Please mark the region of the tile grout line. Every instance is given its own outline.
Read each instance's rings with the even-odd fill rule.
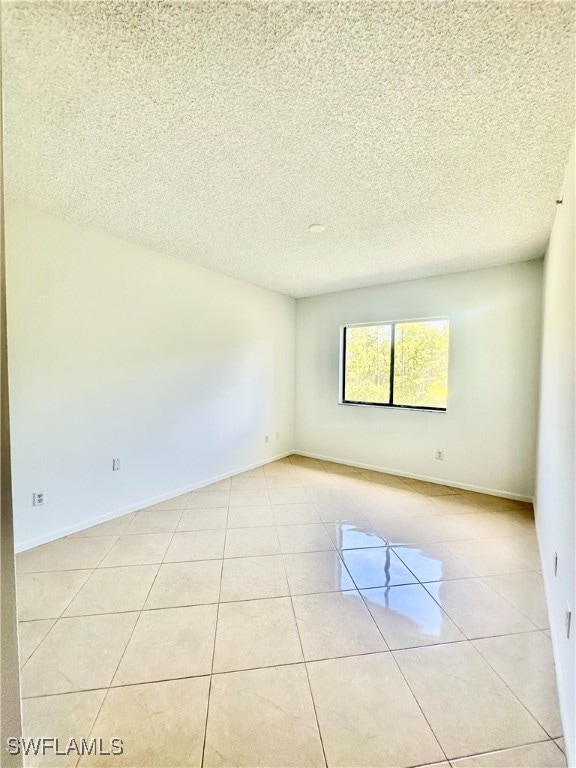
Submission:
[[[492,669],[494,673],[502,682],[516,700],[523,708],[532,719],[551,740],[562,737],[552,736],[536,716],[520,698],[489,660],[475,644],[478,640],[487,639],[492,639],[489,637],[487,638],[475,638],[469,641],[476,651],[487,664]],[[518,633],[521,634],[533,634],[533,632],[528,633]]]
[[[105,704],[111,689],[116,688],[121,686],[113,686],[112,684],[127,650],[141,617],[143,610],[152,590],[163,563],[159,563],[155,575],[144,599],[141,609],[137,612],[138,614],[126,643],[113,673],[110,678],[110,682],[106,688],[106,692],[98,709],[94,718],[91,728],[89,732],[91,736],[99,716]],[[174,530],[164,553],[168,550],[174,535]],[[74,766],[77,766],[81,759],[80,756]],[[180,520],[184,512],[182,508],[179,520]]]
[[[393,651],[389,651],[393,660],[406,685],[423,716],[439,748],[447,761],[450,761],[436,733],[428,719],[420,702],[411,686],[395,656]]]
[[[114,685],[55,692],[23,697],[24,700],[47,698],[55,696],[66,696],[72,694],[103,690],[118,690],[124,688],[135,687],[176,680],[195,679],[209,677],[216,677],[250,671],[270,669],[274,667],[296,666],[305,663],[311,664],[319,662],[333,661],[343,659],[351,659],[384,654],[393,654],[404,651],[419,650],[469,643],[471,642],[466,640],[460,640],[447,643],[438,644],[431,646],[418,646],[409,648],[389,649],[336,656],[324,657],[315,659],[281,663],[264,666],[253,666],[227,670],[220,672],[204,673],[193,675],[182,675],[175,677],[169,677],[131,683],[125,683]],[[546,740],[553,740],[560,737],[553,737],[547,736]],[[290,596],[284,596],[285,599]]]
[[[548,738],[546,739],[526,742],[521,744],[510,747],[506,747],[485,752],[469,754],[449,759],[455,762],[468,759],[474,757],[502,754],[527,747],[543,744],[555,744],[555,738]],[[555,746],[564,754],[558,745]],[[426,768],[424,765],[422,768]]]
[[[230,511],[230,507],[228,505],[226,515],[226,523],[223,546],[223,556],[221,561],[219,587],[218,594],[218,600],[216,608],[216,617],[214,629],[214,634],[210,672],[207,695],[206,706],[206,712],[201,754],[200,767],[204,766],[206,744],[212,685],[216,645],[218,630],[219,618],[219,614],[221,598],[224,563],[224,556],[226,545],[228,526],[228,522]]]
[[[92,572],[60,614],[55,620],[53,624],[22,666],[21,668],[22,672],[24,669],[55,628],[62,617],[63,612],[67,609],[73,600],[88,581],[115,544],[119,537],[118,535],[110,545],[110,547],[104,552],[96,565],[92,570]],[[33,573],[43,573],[47,571],[39,571],[35,572],[23,573],[24,574],[17,573],[17,576],[24,575],[30,575]],[[85,569],[68,569],[71,570],[87,570]],[[59,571],[48,571],[50,573]]]
[[[328,762],[318,716],[316,704],[310,680],[307,663],[299,627],[293,601],[293,596],[291,591],[283,554],[281,554],[284,571],[289,593],[290,604],[292,609],[292,613],[302,655],[302,662],[305,672],[312,704],[324,761],[326,767],[328,766]]]
[[[398,663],[386,640],[385,636],[365,602],[364,598],[360,589],[357,589],[363,604],[377,630],[390,654],[395,664],[406,684],[413,698],[421,712],[443,755],[448,761],[448,758],[437,736],[424,712],[422,707]]]

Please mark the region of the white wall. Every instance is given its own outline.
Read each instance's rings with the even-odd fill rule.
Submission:
[[[534,480],[540,334],[542,261],[537,261],[331,294],[297,300],[296,449],[308,453],[369,465],[403,474],[433,478],[454,484],[522,497],[532,497]],[[340,326],[353,323],[441,316],[451,316],[448,412],[435,413],[338,404]],[[444,461],[435,459],[436,450],[444,451]]]
[[[14,203],[6,211],[8,275],[8,319],[16,548],[20,550],[159,499],[166,498],[216,476],[225,475],[293,449],[294,361],[294,300],[140,247],[109,235],[85,229]],[[32,507],[32,492],[46,491],[47,506]],[[122,470],[111,472],[112,457],[121,457]],[[264,445],[264,434],[270,434],[270,444]]]
[[[563,204],[558,207],[545,263],[542,365],[536,506],[536,520],[549,613],[550,625],[556,663],[561,711],[570,767],[576,765],[575,700],[576,594],[575,554],[576,550],[575,511],[576,456],[575,415],[576,410],[575,377],[575,310],[575,187],[574,154],[572,150],[564,187]],[[573,611],[571,638],[566,636],[565,615],[567,602]],[[558,553],[558,572],[554,577],[554,553]]]

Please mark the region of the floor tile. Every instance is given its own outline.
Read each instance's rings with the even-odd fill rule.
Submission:
[[[301,504],[290,504],[276,505],[272,507],[275,523],[280,526],[289,525],[319,523],[321,522],[313,503],[303,503]]]
[[[399,766],[411,766],[443,759],[444,755],[394,660],[390,653],[368,655],[308,663],[308,672],[328,766],[395,768]]]
[[[18,573],[27,573],[47,571],[77,570],[95,568],[110,549],[116,540],[115,536],[80,538],[62,538],[20,553],[16,557],[16,569]]]
[[[90,576],[93,570],[72,570],[21,574],[17,574],[17,603],[18,617],[20,621],[51,618],[58,618]]]
[[[136,513],[130,513],[90,527],[69,535],[67,538],[81,538],[99,536],[117,536],[122,534]]]
[[[396,518],[399,516],[405,520],[408,516],[387,504],[383,497],[377,500],[363,501],[359,501],[355,495],[354,499],[362,519],[369,524],[376,527],[381,523],[385,523],[392,518]],[[355,513],[357,518],[359,513]]]
[[[201,605],[199,606],[171,608],[142,612],[114,677],[113,686],[209,674],[211,667],[216,623],[217,605]]]
[[[201,531],[191,531],[175,532],[164,556],[164,562],[175,562],[214,559],[222,559],[224,552],[225,530],[205,530]]]
[[[285,473],[266,477],[267,485],[268,489],[298,488],[302,487],[302,484],[298,477],[295,473],[287,472]]]
[[[527,570],[541,570],[540,557],[538,542],[535,534],[528,535],[524,535],[518,536],[510,536],[506,537],[501,540],[504,547],[509,551],[510,555],[516,558],[524,559],[529,567]]]
[[[337,549],[346,549],[380,547],[385,546],[387,542],[368,521],[347,520],[336,522],[329,522],[325,523],[325,527],[331,539],[334,543]]]
[[[440,515],[441,511],[435,501],[418,493],[407,490],[403,490],[389,489],[384,492],[386,505],[389,511],[405,518],[410,517],[424,517]]]
[[[105,764],[100,757],[83,757],[79,764],[82,768],[89,766],[100,768],[104,765],[124,768],[199,768],[202,761],[202,751],[208,700],[209,677],[175,680],[110,689],[92,731],[91,737],[108,739],[120,735],[123,741],[124,751],[123,755],[110,757]]]
[[[385,651],[387,647],[374,621],[357,591],[350,591],[296,596],[292,598],[298,627],[306,660],[314,660]]]
[[[219,598],[222,560],[207,560],[205,561],[167,563],[161,565],[144,607],[150,609],[217,603]]]
[[[324,522],[337,522],[341,520],[362,519],[365,517],[358,509],[354,503],[350,501],[337,501],[335,502],[325,502],[315,503],[315,507],[320,519]]]
[[[23,700],[22,705],[23,733],[25,738],[35,738],[48,737],[59,739],[59,751],[65,751],[70,739],[75,737],[79,745],[82,737],[88,739],[91,728],[105,696],[106,690],[95,690],[32,698]],[[51,766],[55,768],[65,768],[76,765],[78,754],[73,751],[67,756],[56,755],[55,751],[47,751],[46,756],[30,754],[26,760],[26,766]]]
[[[565,755],[566,748],[565,750],[565,739],[562,737],[563,738],[555,739],[554,742],[561,750]]]
[[[20,668],[25,664],[56,622],[55,618],[54,619],[36,620],[23,622],[19,622],[18,627],[18,639]]]
[[[532,510],[532,504],[525,502],[502,497],[479,493],[471,491],[462,491],[462,495],[468,497],[473,504],[479,508],[489,510],[519,510],[521,511]]]
[[[441,745],[449,759],[514,746],[545,739],[546,734],[469,641],[393,652],[406,679]]]
[[[524,532],[521,526],[514,520],[512,515],[502,518],[498,518],[489,512],[481,511],[476,513],[464,514],[438,515],[431,518],[428,524],[440,541],[452,541],[470,539],[483,539],[519,535]]]
[[[478,511],[478,507],[474,505],[468,496],[459,493],[459,495],[434,497],[433,499],[435,504],[446,514],[453,514],[457,513],[461,514],[465,514]]]
[[[112,567],[117,566],[161,563],[171,538],[173,534],[144,534],[138,535],[120,536],[101,563],[101,567]]]
[[[277,528],[281,551],[286,554],[320,551],[329,551],[334,550],[334,545],[331,540],[322,524],[307,524],[303,525],[283,525]]]
[[[528,572],[519,574],[509,574],[487,577],[483,580],[513,605],[536,626],[541,629],[548,628],[548,613],[542,575],[536,572]]]
[[[324,502],[330,502],[345,501],[349,499],[351,495],[350,491],[339,484],[333,482],[322,485],[305,485],[306,492],[309,499],[313,502],[321,503]]]
[[[142,510],[137,513],[124,531],[124,535],[131,534],[165,533],[175,531],[181,516],[182,512],[178,510],[172,511]]]
[[[522,511],[518,510],[491,510],[491,513],[494,518],[505,521],[509,521],[512,520],[516,526],[519,526],[526,535],[533,534],[535,533],[535,522],[533,510],[526,510]]]
[[[322,460],[321,462],[322,466],[327,472],[335,474],[356,475],[360,475],[363,471],[361,468],[341,463],[330,461],[326,461]]]
[[[481,539],[445,542],[443,547],[466,563],[477,575],[482,576],[519,572],[525,572],[535,568],[536,564],[533,560],[517,555],[513,555],[506,537],[491,539]]]
[[[392,475],[388,473],[380,472],[372,470],[367,470],[361,469],[360,473],[362,477],[367,479],[372,483],[379,485],[391,487],[407,487],[404,479],[396,475]]]
[[[415,544],[434,543],[442,540],[442,532],[436,531],[430,527],[430,521],[433,517],[409,517],[395,516],[375,523],[376,528],[383,537],[387,539],[389,543],[393,545],[404,544]]]
[[[268,487],[265,475],[258,475],[260,476],[237,477],[233,477],[231,483],[231,489],[235,491],[238,490],[267,490]]]
[[[276,527],[272,526],[264,526],[266,527],[244,528],[228,529],[226,537],[224,557],[244,557],[266,555],[280,554],[280,546]]]
[[[431,543],[432,544],[406,545],[398,545],[394,547],[394,551],[402,561],[420,581],[439,581],[472,577],[477,575],[470,567],[466,560],[457,556],[451,552],[443,545]]]
[[[226,491],[216,492],[202,491],[196,491],[190,494],[187,505],[187,509],[198,509],[217,508],[228,507],[231,494]]]
[[[292,466],[296,467],[296,471],[300,473],[313,475],[322,473],[326,471],[322,465],[321,459],[314,459],[309,456],[301,456],[295,455],[291,457]]]
[[[339,487],[344,489],[349,492],[350,498],[355,498],[358,493],[362,494],[362,492],[368,489],[373,491],[376,490],[382,493],[384,489],[381,485],[377,485],[372,483],[360,474],[348,475],[338,475],[337,478],[332,474],[327,473],[329,482],[337,482]]]
[[[345,483],[345,478],[341,475],[337,475],[324,471],[320,471],[309,469],[305,470],[301,468],[297,470],[297,474],[304,487],[309,488],[336,488],[341,489]]]
[[[275,521],[272,512],[272,507],[269,505],[262,505],[258,506],[249,506],[230,509],[228,513],[228,529],[247,527],[275,526]]]
[[[304,661],[290,597],[269,599],[224,603],[219,608],[214,660],[213,672],[224,672],[261,667],[273,666]]]
[[[358,510],[364,511],[378,505],[386,505],[391,506],[388,503],[385,489],[375,485],[369,485],[362,488],[357,488],[350,494],[352,502]]]
[[[361,594],[390,649],[398,649],[464,640],[464,636],[438,604],[420,584],[362,590]]]
[[[389,546],[378,548],[343,550],[341,556],[356,585],[359,589],[416,583],[418,581]]]
[[[254,490],[250,491],[232,490],[230,497],[230,507],[245,507],[266,505],[270,505],[271,501],[271,498],[267,490]]]
[[[183,512],[177,527],[177,531],[222,529],[226,528],[228,511],[227,507],[221,508],[197,509],[187,510]]]
[[[158,570],[159,565],[140,565],[96,569],[64,612],[64,616],[76,616],[140,610],[143,606]]]
[[[425,587],[455,623],[469,639],[536,630],[535,626],[509,603],[480,579],[465,579],[430,583],[426,583]]]
[[[289,594],[282,556],[268,556],[241,558],[233,558],[225,560],[223,564],[221,595],[222,602],[285,596]]]
[[[29,697],[106,687],[110,684],[118,663],[127,644],[137,619],[138,613],[118,613],[93,616],[60,619],[50,631],[23,668],[21,676],[22,696]]]
[[[565,757],[552,741],[540,742],[542,743],[531,744],[502,751],[488,753],[452,761],[453,768],[565,768],[566,764]]]
[[[297,477],[296,470],[292,464],[281,461],[279,462],[273,462],[265,465],[263,469],[263,474],[269,479],[279,477]]]
[[[295,504],[308,503],[311,497],[310,497],[304,487],[296,487],[292,488],[271,488],[269,492],[270,500],[273,505]]]
[[[299,594],[336,591],[354,589],[354,583],[339,555],[334,551],[323,551],[293,554],[287,554],[283,557],[291,594]]]
[[[205,767],[224,768],[230,766],[265,766],[269,768],[319,768],[325,764],[307,677],[303,664],[215,675],[212,680],[204,762]]]
[[[540,632],[490,638],[475,641],[474,645],[540,724],[553,739],[563,734],[558,704],[555,669],[552,651],[551,641]]]
[[[459,495],[459,489],[437,483],[419,480],[411,478],[406,478],[405,482],[408,487],[426,496],[435,497],[454,495]]]

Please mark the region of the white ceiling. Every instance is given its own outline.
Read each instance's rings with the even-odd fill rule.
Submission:
[[[574,124],[574,2],[383,1],[379,0],[152,2],[142,0],[58,2],[3,2],[6,181],[10,195],[66,218],[295,297],[537,257],[544,253]],[[307,231],[312,222],[326,225],[322,235]]]

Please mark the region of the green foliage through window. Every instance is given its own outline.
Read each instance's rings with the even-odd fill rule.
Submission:
[[[448,380],[449,321],[445,319],[379,324],[361,326],[351,326],[344,329],[344,382],[343,401],[348,402],[423,408],[446,409]]]

